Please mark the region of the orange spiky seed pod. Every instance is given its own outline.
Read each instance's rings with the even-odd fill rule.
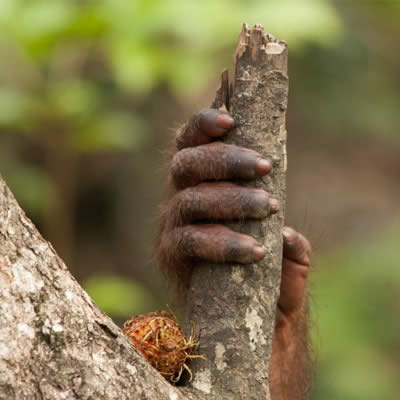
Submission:
[[[184,336],[183,331],[172,314],[162,311],[136,316],[124,323],[123,333],[129,337],[131,341],[138,351],[140,351],[153,367],[159,371],[166,379],[174,383],[178,382],[181,377],[183,371],[187,370],[190,376],[190,381],[192,378],[192,374],[186,362],[191,358],[204,358],[203,356],[194,354],[199,343],[193,333],[188,339]]]

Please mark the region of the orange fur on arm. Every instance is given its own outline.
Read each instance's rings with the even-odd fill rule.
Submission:
[[[272,355],[270,363],[270,378],[271,400],[305,400],[309,399],[312,380],[312,364],[310,347],[309,328],[309,309],[307,296],[305,296],[303,304],[300,310],[293,315],[289,319],[278,310],[275,334],[273,345]]]

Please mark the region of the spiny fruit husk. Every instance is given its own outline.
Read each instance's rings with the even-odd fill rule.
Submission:
[[[130,339],[133,344],[143,355],[155,369],[156,369],[168,380],[174,383],[179,381],[184,370],[188,371],[191,380],[192,374],[186,362],[192,358],[205,358],[201,355],[195,354],[197,348],[199,344],[198,339],[194,334],[194,327],[189,338],[185,337],[181,328],[177,322],[175,316],[167,312],[163,311],[161,312],[154,312],[137,316],[125,322],[123,331]]]

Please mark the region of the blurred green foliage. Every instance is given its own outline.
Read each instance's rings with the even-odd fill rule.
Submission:
[[[136,315],[142,313],[154,311],[157,304],[157,302],[149,291],[144,288],[140,283],[113,275],[96,275],[81,283],[87,292],[96,302],[99,307],[105,312],[115,317],[123,318],[127,316]]]
[[[310,42],[331,45],[342,32],[340,20],[332,5],[327,0],[306,0],[301,3],[290,0],[278,2],[227,0],[220,1],[206,0],[199,5],[195,0],[131,0],[74,1],[68,0],[1,0],[0,5],[0,53],[1,57],[0,80],[0,132],[40,136],[41,131],[61,131],[65,141],[64,146],[69,146],[79,152],[139,149],[150,128],[137,107],[148,99],[155,88],[165,84],[176,96],[183,99],[206,85],[221,67],[221,57],[230,57],[232,47],[238,35],[238,29],[243,21],[261,21],[277,34],[286,38],[294,49]],[[15,174],[6,174],[13,189],[26,207],[38,213],[43,213],[14,181]],[[41,185],[50,187],[58,184],[50,181]],[[10,164],[10,160],[3,160],[3,164]],[[29,176],[18,179],[28,181]]]
[[[400,303],[396,302],[400,281],[400,254],[396,251],[400,234],[400,225],[395,225],[379,238],[374,236],[358,244],[354,242],[347,248],[333,249],[315,262],[317,270],[313,277],[313,301],[316,318],[315,323],[314,340],[318,362],[318,379],[314,397],[318,399],[322,398],[352,400],[395,399],[400,387],[398,376],[398,367],[400,347],[398,336],[400,329]]]
[[[184,0],[0,0],[0,169],[19,200],[44,231],[61,231],[62,240],[73,242],[71,234],[88,236],[80,251],[89,274],[82,283],[103,310],[118,318],[159,308],[165,300],[157,283],[144,284],[145,276],[135,279],[134,273],[149,272],[138,249],[143,243],[134,245],[128,240],[128,257],[119,264],[138,266],[129,278],[116,269],[118,263],[106,257],[98,249],[104,247],[103,237],[97,244],[97,252],[91,259],[93,231],[81,233],[77,221],[93,214],[93,201],[108,203],[109,191],[96,193],[86,209],[79,200],[88,185],[101,181],[103,163],[99,162],[91,173],[81,169],[81,160],[110,153],[123,157],[126,152],[138,162],[123,166],[132,170],[122,178],[107,181],[107,187],[118,200],[135,179],[149,180],[146,169],[155,168],[145,163],[155,143],[166,144],[158,138],[154,123],[147,113],[151,104],[161,105],[160,114],[169,112],[168,103],[184,105],[215,82],[219,71],[229,64],[242,22],[262,23],[268,30],[289,42],[292,114],[299,140],[328,148],[335,139],[345,148],[347,141],[364,142],[369,138],[398,146],[400,67],[398,46],[400,1],[386,0],[355,1],[309,0]],[[335,248],[319,257],[315,279],[317,377],[314,399],[398,399],[399,312],[396,295],[400,289],[399,257],[397,253],[399,228],[392,228],[381,239],[373,238],[368,245],[351,242],[348,248]],[[133,195],[120,205],[127,225],[103,233],[109,246],[109,236],[119,233],[114,244],[117,254],[127,233],[147,238],[136,222],[151,197]],[[118,213],[111,209],[110,216],[99,213],[98,219],[118,218]],[[135,213],[134,223],[125,215]],[[73,226],[62,224],[67,219]]]
[[[207,0],[202,2],[201,7],[193,0],[183,2],[176,0],[105,0],[101,1],[35,0],[3,0],[0,6],[0,26],[10,39],[14,40],[34,75],[39,79],[44,77],[40,69],[45,68],[48,73],[63,72],[63,61],[70,67],[75,64],[76,68],[71,75],[78,73],[84,58],[90,57],[90,51],[98,51],[104,62],[112,68],[111,79],[124,90],[129,90],[141,94],[146,93],[161,81],[165,81],[180,93],[185,94],[189,91],[203,86],[206,80],[213,75],[218,62],[218,57],[211,58],[206,56],[232,45],[233,40],[238,34],[238,26],[245,21],[263,21],[275,33],[286,37],[293,47],[309,41],[325,44],[331,43],[341,31],[340,20],[329,1],[319,0],[305,0],[301,3],[291,0],[282,0],[278,6],[275,2],[229,0],[217,1]],[[64,53],[65,60],[55,60],[60,52]],[[87,87],[83,86],[81,90],[86,91]],[[229,18],[225,15],[229,9]]]
[[[220,67],[220,58],[215,55],[230,48],[238,34],[238,27],[244,21],[263,21],[274,32],[285,37],[294,49],[308,41],[323,44],[331,44],[341,32],[340,20],[330,2],[321,0],[309,0],[301,2],[282,0],[278,6],[275,2],[255,1],[203,1],[200,8],[195,0],[182,2],[177,0],[105,0],[101,1],[39,0],[3,0],[0,4],[0,28],[4,35],[0,43],[2,53],[9,55],[2,61],[0,101],[1,106],[0,123],[31,129],[40,125],[45,118],[60,119],[71,124],[70,131],[81,131],[84,150],[114,145],[123,147],[135,144],[126,138],[112,139],[113,131],[101,131],[102,119],[108,120],[110,107],[128,93],[134,96],[145,96],[163,81],[178,95],[184,96],[204,86]],[[117,131],[138,133],[137,118],[132,118],[132,108],[120,107],[120,115],[113,115],[113,120],[130,121],[131,130],[122,129]],[[79,147],[79,140],[73,142]],[[225,16],[229,9],[229,19]],[[92,63],[97,67],[90,69]]]

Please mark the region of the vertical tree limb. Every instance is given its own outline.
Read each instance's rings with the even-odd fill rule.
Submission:
[[[285,118],[288,90],[287,63],[287,47],[285,42],[275,40],[271,35],[265,35],[262,26],[257,25],[251,30],[245,24],[240,35],[235,57],[235,67],[233,80],[229,86],[227,72],[222,73],[222,82],[213,106],[218,108],[224,104],[234,117],[237,126],[226,142],[255,150],[273,161],[273,170],[270,175],[255,182],[256,187],[264,189],[280,202],[281,208],[279,213],[262,221],[249,220],[244,223],[229,225],[234,229],[254,237],[267,249],[264,260],[249,266],[237,265],[201,265],[195,269],[188,297],[188,320],[193,321],[201,330],[201,350],[209,361],[193,362],[194,377],[193,386],[215,399],[269,399],[268,370],[274,326],[276,306],[279,293],[282,250],[282,231],[284,220],[286,156],[286,139]]]

